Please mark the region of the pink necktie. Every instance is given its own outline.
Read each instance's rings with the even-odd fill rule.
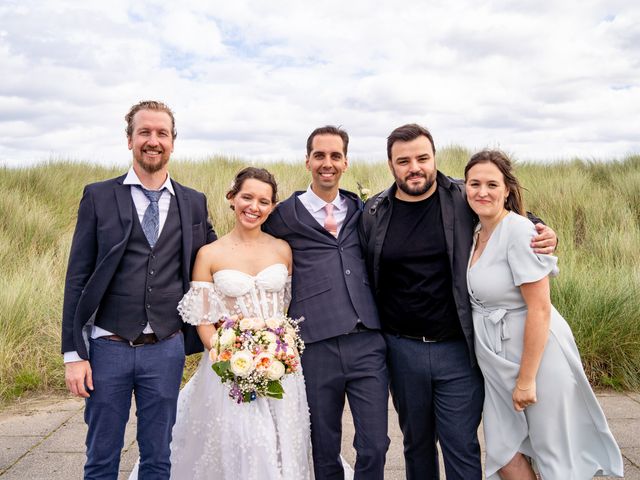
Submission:
[[[326,216],[324,224],[324,228],[336,238],[338,234],[337,230],[338,226],[337,227],[337,222],[333,214],[334,205],[330,203],[326,204],[324,208],[326,213]]]

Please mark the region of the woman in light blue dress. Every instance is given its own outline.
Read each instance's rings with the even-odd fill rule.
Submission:
[[[536,232],[532,223],[524,216],[520,187],[512,171],[509,159],[500,151],[483,151],[473,156],[464,170],[468,203],[480,219],[475,236],[468,269],[468,286],[473,312],[476,356],[485,379],[485,398],[483,416],[486,450],[486,479],[534,480],[536,476],[527,458],[532,459],[543,480],[585,480],[597,475],[623,476],[623,463],[619,449],[609,429],[604,415],[588,383],[570,327],[550,303],[549,274],[557,270],[555,257],[535,254],[528,244]]]

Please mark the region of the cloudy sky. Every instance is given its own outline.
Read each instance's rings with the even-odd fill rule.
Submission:
[[[454,144],[470,148],[499,147],[522,159],[555,159],[579,156],[590,159],[620,158],[640,151],[640,8],[629,0],[510,0],[480,1],[469,0],[381,2],[354,0],[324,1],[250,1],[0,0],[0,165],[25,165],[58,158],[126,164],[130,158],[124,135],[124,113],[140,99],[162,99],[176,111],[178,135],[174,157],[203,158],[216,153],[257,160],[303,158],[306,137],[317,125],[340,124],[351,134],[351,159],[385,159],[385,138],[394,127],[414,121],[430,128],[439,147]]]

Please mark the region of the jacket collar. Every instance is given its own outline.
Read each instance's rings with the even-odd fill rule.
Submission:
[[[318,223],[317,227],[315,221],[310,221],[311,216],[301,204],[300,206],[305,212],[300,211],[300,215],[309,216],[306,221],[300,218],[296,207],[297,197],[305,192],[302,191],[296,191],[288,198],[279,204],[277,208],[280,212],[280,217],[290,230],[304,234],[308,234],[312,231],[318,232],[334,243],[336,241],[328,235]],[[355,213],[363,208],[363,203],[355,193],[345,190],[340,189],[339,191],[347,200],[347,214],[342,227],[344,229],[347,224],[352,221]]]
[[[125,176],[122,183],[125,185],[137,185],[143,188],[145,188],[134,170],[132,165],[129,170]],[[173,181],[170,176],[169,172],[167,172],[167,177],[162,185],[160,189],[165,188],[172,194],[170,195],[175,195],[175,191]]]
[[[371,208],[376,207],[382,203],[387,202],[394,196],[398,188],[396,183],[394,182],[390,187],[383,191],[379,194],[376,200]],[[443,188],[450,191],[453,187],[453,183],[451,179],[438,170],[436,174],[436,183],[438,188]]]

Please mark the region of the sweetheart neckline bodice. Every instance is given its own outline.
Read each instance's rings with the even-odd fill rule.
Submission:
[[[213,273],[213,277],[215,280],[216,275],[229,272],[233,273],[237,273],[250,278],[257,278],[261,276],[266,272],[277,267],[284,270],[288,273],[288,269],[286,265],[282,263],[275,263],[264,268],[258,272],[254,275],[241,271],[242,270],[228,268],[219,270]]]

